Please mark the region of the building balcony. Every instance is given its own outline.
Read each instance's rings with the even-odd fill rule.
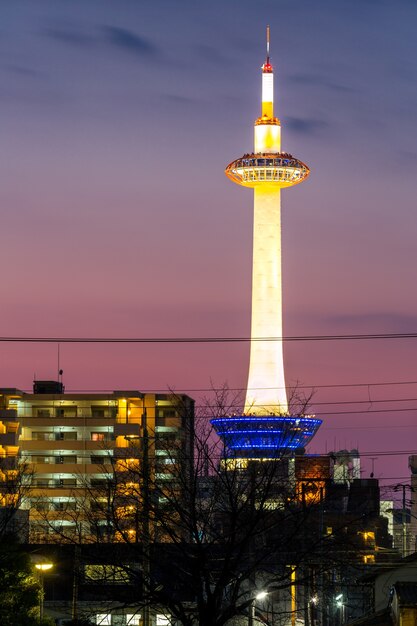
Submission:
[[[19,435],[18,433],[10,432],[6,432],[8,433],[0,434],[0,445],[3,446],[18,446],[19,444]]]
[[[17,420],[18,418],[16,409],[1,409],[0,412],[0,420],[3,421],[10,421]]]
[[[114,436],[117,437],[121,436],[124,437],[133,439],[141,437],[141,425],[136,423],[137,424],[127,423],[115,423],[113,429]]]
[[[78,440],[44,440],[24,439],[20,438],[19,443],[22,453],[36,451],[50,451],[67,450],[82,451],[86,450],[91,451],[104,450],[111,449],[114,443],[111,439],[98,441],[76,439]]]

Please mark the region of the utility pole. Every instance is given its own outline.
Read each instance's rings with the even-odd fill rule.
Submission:
[[[411,485],[407,484],[399,484],[393,487],[394,491],[402,490],[402,497],[401,518],[401,552],[403,557],[407,556],[408,549],[407,542],[407,519],[406,496],[406,489],[412,489]]]
[[[149,592],[150,580],[150,493],[149,436],[147,422],[147,414],[144,396],[143,401],[142,426],[143,434],[142,445],[143,488],[143,510],[142,531],[143,561],[143,574],[142,591],[144,596]],[[144,602],[143,617],[143,626],[150,626],[150,613],[148,601]]]
[[[407,485],[402,483],[402,555],[404,558],[407,554],[407,536],[406,515],[406,498],[405,493]]]

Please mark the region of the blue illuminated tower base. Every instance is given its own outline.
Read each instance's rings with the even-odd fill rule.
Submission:
[[[304,416],[288,416],[270,415],[268,416],[238,416],[217,418],[210,421],[219,436],[223,440],[226,450],[226,456],[233,458],[268,459],[280,458],[287,453],[293,453],[306,447],[316,433],[322,422],[320,419]]]

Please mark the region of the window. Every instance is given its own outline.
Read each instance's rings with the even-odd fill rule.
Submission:
[[[77,456],[73,455],[64,455],[66,456],[61,456],[55,457],[55,463],[58,464],[68,463],[72,464],[76,464],[77,462]]]
[[[171,616],[169,615],[161,614],[157,614],[156,617],[156,626],[169,626],[171,623]]]
[[[97,417],[101,418],[103,417],[107,417],[107,407],[103,406],[91,406],[91,413],[92,417]]]
[[[55,438],[54,433],[51,431],[32,431],[32,440],[54,440]]]
[[[48,511],[50,507],[48,506],[50,505],[49,501],[45,500],[33,500],[31,506],[37,511]]]
[[[101,614],[96,614],[96,622],[97,626],[111,626],[111,614],[105,614],[99,613]]]
[[[105,437],[106,433],[100,432],[92,432],[91,435],[91,440],[94,441],[105,441]]]
[[[126,622],[127,626],[139,626],[140,622],[141,616],[140,614],[126,614]]]
[[[129,575],[125,567],[110,565],[92,564],[94,565],[85,565],[84,571],[86,583],[96,584],[94,583],[106,584],[125,584],[129,582]]]
[[[55,435],[56,440],[77,440],[77,432],[75,431],[65,431],[61,430]]]
[[[53,510],[58,511],[75,511],[77,507],[76,506],[76,502],[74,501],[67,501],[69,500],[62,502],[57,502],[53,503]]]
[[[371,554],[367,555],[363,555],[363,560],[364,564],[371,564],[375,563],[375,555]]]
[[[47,488],[50,486],[50,481],[47,479],[34,479],[33,484],[34,487]]]
[[[56,407],[55,410],[56,417],[76,417],[77,413],[77,407],[75,406],[59,406],[61,407]]]
[[[110,486],[110,481],[106,479],[96,479],[92,478],[90,481],[91,488],[92,487],[100,488],[107,487],[109,484]]]
[[[180,416],[175,408],[159,408],[156,415],[155,424],[157,426],[180,426]]]
[[[32,457],[32,462],[36,464],[36,463],[40,464],[39,463],[45,464],[43,463],[49,463],[50,461],[50,457],[48,456],[39,456],[37,455]]]
[[[106,456],[92,455],[90,458],[91,464],[101,465],[105,464],[108,457]]]
[[[51,407],[32,407],[32,415],[35,417],[51,417],[51,413],[52,411]]]
[[[69,478],[67,479],[59,479],[56,483],[56,487],[69,488],[75,487],[77,486],[77,482],[75,478]]]

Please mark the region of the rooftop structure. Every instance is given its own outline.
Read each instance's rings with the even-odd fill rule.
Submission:
[[[266,60],[262,67],[262,104],[261,115],[254,123],[254,150],[231,162],[226,168],[225,172],[229,179],[237,184],[254,189],[253,269],[252,274],[252,313],[249,375],[243,416],[214,419],[212,423],[232,456],[259,458],[271,458],[285,449],[294,450],[305,447],[320,426],[321,420],[304,415],[291,415],[287,397],[284,370],[282,336],[281,219],[280,215],[281,189],[296,185],[305,180],[309,174],[309,167],[290,154],[281,151],[281,127],[279,119],[274,116],[274,98],[273,67],[270,60],[268,26]]]

